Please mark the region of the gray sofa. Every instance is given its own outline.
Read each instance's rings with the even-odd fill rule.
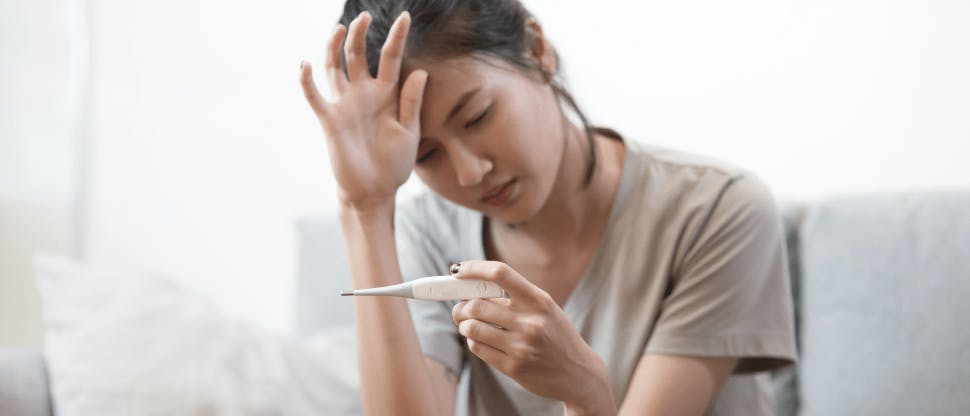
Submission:
[[[970,313],[970,191],[882,195],[857,195],[826,200],[809,206],[786,206],[782,211],[788,237],[801,360],[798,366],[775,373],[777,414],[782,415],[970,415],[970,326],[965,321]],[[297,225],[300,253],[296,328],[302,335],[353,322],[351,305],[331,295],[345,289],[347,272],[339,226],[330,214],[300,219]],[[0,415],[50,415],[51,403],[43,357],[32,352],[0,350]]]
[[[32,351],[0,349],[0,415],[8,416],[33,415],[48,415],[52,413],[51,399],[48,386],[49,386],[46,368],[42,356]]]

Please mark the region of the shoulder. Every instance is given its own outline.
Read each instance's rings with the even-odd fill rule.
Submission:
[[[718,207],[743,205],[753,209],[775,209],[775,200],[770,190],[757,174],[732,163],[698,153],[684,151],[638,142],[628,142],[628,151],[632,151],[638,185],[642,192],[641,197],[649,198],[655,202],[660,202],[669,209],[688,210],[698,210],[698,213],[709,213]]]
[[[659,173],[673,176],[680,180],[686,181],[710,178],[723,180],[729,178],[745,174],[746,170],[732,163],[703,154],[670,148],[642,142],[628,142],[632,151],[641,159],[643,164],[654,173]]]
[[[733,239],[772,236],[781,223],[775,199],[769,188],[757,174],[734,164],[699,154],[635,142],[630,144],[635,180],[629,196],[627,220],[634,224],[655,230],[655,235],[676,245],[676,257],[681,258],[713,242]]]
[[[396,202],[395,215],[396,219],[400,219],[410,224],[414,223],[423,225],[436,226],[459,221],[463,208],[443,198],[426,188],[422,189],[410,195],[399,198]]]

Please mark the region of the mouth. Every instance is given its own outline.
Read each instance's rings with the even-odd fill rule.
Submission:
[[[502,185],[496,186],[483,193],[480,201],[487,204],[498,206],[504,205],[508,200],[511,195],[511,187],[516,181],[515,177]]]

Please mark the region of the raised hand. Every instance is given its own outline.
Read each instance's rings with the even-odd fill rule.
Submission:
[[[304,61],[301,65],[301,83],[305,97],[319,120],[327,140],[332,169],[338,183],[340,200],[345,205],[360,209],[392,202],[397,189],[405,182],[414,166],[420,131],[419,116],[428,72],[421,70],[412,71],[403,83],[399,85],[403,54],[411,19],[407,12],[402,13],[393,24],[381,52],[377,78],[370,76],[365,50],[365,36],[372,17],[365,11],[356,17],[347,28],[339,24],[328,42],[325,68],[333,96],[329,101],[322,97],[313,81],[311,64]],[[341,46],[345,37],[346,74],[341,65]]]

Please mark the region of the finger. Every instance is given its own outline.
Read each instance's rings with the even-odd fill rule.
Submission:
[[[342,66],[341,57],[341,48],[347,33],[347,29],[342,25],[338,24],[328,42],[325,66],[331,88],[334,93],[342,93],[346,87],[348,80]]]
[[[310,62],[306,61],[301,61],[300,72],[301,72],[300,77],[301,85],[306,99],[318,117],[323,117],[326,113],[326,108],[325,103],[316,86],[312,74],[312,68]]]
[[[533,301],[544,300],[543,295],[547,296],[544,291],[536,286],[504,263],[495,261],[472,260],[460,263],[457,273],[452,273],[459,279],[465,278],[480,279],[494,282],[503,288],[509,295],[512,300],[522,300]]]
[[[366,33],[371,21],[371,15],[365,10],[349,24],[348,34],[344,45],[348,77],[351,82],[361,79],[369,78],[368,68],[366,54]]]
[[[418,132],[420,129],[420,110],[422,105],[424,92],[427,83],[428,73],[423,70],[414,70],[407,78],[402,86],[399,105],[399,123],[412,132]]]
[[[389,31],[388,36],[382,48],[378,74],[378,79],[390,83],[397,83],[400,73],[401,63],[411,19],[409,13],[405,10],[396,20]]]
[[[503,306],[508,307],[512,304],[511,303],[510,299],[506,298],[487,298],[488,301],[499,304]]]
[[[473,319],[461,321],[458,326],[459,333],[467,338],[477,342],[483,343],[504,353],[511,346],[512,338],[511,333],[507,330],[498,328],[486,322]]]
[[[453,308],[452,314],[454,322],[457,324],[464,320],[473,319],[490,323],[503,328],[511,328],[515,321],[516,314],[508,308],[508,299],[500,298],[493,299],[473,299],[468,301],[457,303]]]
[[[467,343],[468,347],[471,352],[493,367],[500,369],[503,364],[508,361],[508,355],[496,348],[485,343],[468,338]]]

